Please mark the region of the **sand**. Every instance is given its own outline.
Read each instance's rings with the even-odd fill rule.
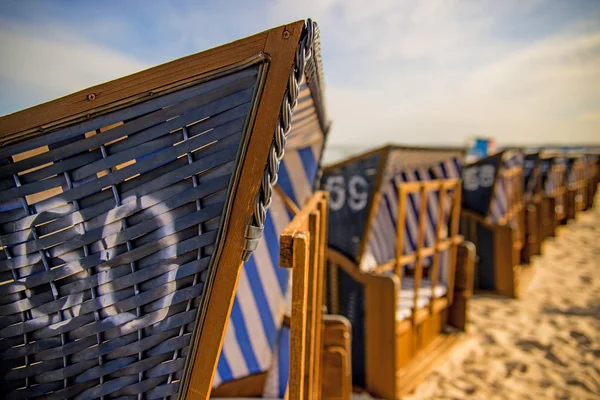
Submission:
[[[536,273],[522,300],[513,300],[492,296],[477,295],[472,300],[469,312],[469,332],[471,339],[457,348],[450,358],[438,366],[411,396],[406,396],[407,400],[435,399],[600,399],[600,206],[593,210],[578,214],[577,220],[560,229],[557,238],[545,242],[544,255],[533,260]],[[355,398],[368,399],[363,394]]]

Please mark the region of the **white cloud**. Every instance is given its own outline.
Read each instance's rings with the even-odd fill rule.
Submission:
[[[339,2],[333,0],[315,17],[321,25],[330,115],[334,123],[329,143],[330,148],[346,148],[350,144],[370,147],[389,142],[416,144],[463,144],[468,136],[476,134],[495,136],[499,144],[572,143],[600,143],[597,115],[600,111],[600,28],[597,22],[576,19],[570,25],[540,39],[510,37],[511,26],[505,23],[528,24],[530,19],[523,17],[544,6],[540,1],[472,2],[438,1],[416,2],[378,2],[372,6],[359,1]],[[328,68],[328,50],[344,58],[345,76],[353,74],[353,86],[338,77],[340,67],[339,60],[333,60],[337,71]]]
[[[209,12],[191,2],[182,8],[163,3],[153,11],[164,23],[157,28],[174,40],[156,47],[157,60],[174,53],[179,56],[234,39],[232,31],[250,34],[269,27],[310,16],[320,23],[327,89],[327,102],[333,124],[329,144],[372,146],[388,142],[423,144],[463,143],[468,135],[479,134],[496,136],[498,143],[600,142],[597,125],[600,106],[600,26],[591,14],[588,19],[573,19],[570,26],[551,29],[538,20],[535,28],[530,17],[542,15],[549,5],[541,0],[485,0],[474,2],[451,0],[405,1],[393,0],[304,0],[269,2],[266,11],[245,3],[236,8],[229,4]],[[45,100],[145,68],[146,64],[132,56],[87,41],[75,32],[29,26],[14,27],[2,22],[0,26],[0,80],[10,82],[10,97]],[[519,37],[522,31],[535,33],[528,37]]]
[[[463,82],[446,82],[452,89],[445,92],[442,81],[438,89],[422,81],[422,87],[433,90],[426,94],[402,90],[410,86],[401,79],[389,78],[390,90],[367,90],[332,86],[328,90],[328,102],[334,127],[330,143],[332,147],[353,143],[369,146],[391,142],[414,144],[463,144],[468,134],[494,135],[500,144],[571,143],[596,143],[600,141],[598,118],[600,114],[600,32],[575,36],[565,35],[549,38],[509,54],[479,69],[474,69]],[[433,82],[438,81],[437,77],[431,76]]]
[[[11,98],[16,107],[32,106],[36,103],[48,100],[144,69],[150,66],[136,58],[84,40],[71,32],[58,30],[41,32],[17,27],[6,21],[0,24],[0,77],[10,86],[3,88],[3,97]]]

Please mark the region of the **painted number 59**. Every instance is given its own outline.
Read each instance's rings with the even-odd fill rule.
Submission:
[[[328,177],[325,186],[326,190],[330,192],[330,206],[333,211],[337,211],[344,207],[347,200],[349,208],[356,212],[360,211],[367,205],[368,199],[368,184],[364,177],[357,175],[353,175],[348,181],[346,191],[346,182],[344,176],[332,176]]]

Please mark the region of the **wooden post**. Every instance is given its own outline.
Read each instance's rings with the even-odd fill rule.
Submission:
[[[435,297],[435,291],[439,278],[439,267],[441,252],[440,243],[442,239],[442,229],[445,224],[445,204],[447,189],[443,181],[440,181],[439,185],[436,186],[439,194],[438,199],[438,213],[435,237],[433,261],[431,272],[431,280],[432,300],[429,307],[433,308]]]
[[[406,210],[407,194],[402,185],[398,185],[397,192],[399,201],[398,210],[398,217],[396,229],[396,258],[395,273],[401,281],[402,278],[402,270],[403,266],[401,261],[404,251],[404,241],[406,218]]]
[[[306,338],[308,291],[309,267],[309,248],[310,234],[306,232],[299,232],[294,235],[293,246],[293,257],[292,262],[293,268],[292,291],[292,316],[290,330],[290,373],[288,385],[288,395],[290,400],[304,400],[304,393],[305,387],[304,383],[305,371],[307,367],[305,362],[306,358]]]

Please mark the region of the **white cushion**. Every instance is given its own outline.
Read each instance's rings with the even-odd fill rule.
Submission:
[[[430,280],[426,278],[421,280],[421,284],[419,288],[419,296],[423,295],[428,298],[432,298],[432,285]],[[438,282],[435,288],[434,294],[436,298],[440,298],[446,295],[447,291],[447,287],[444,283]],[[403,289],[414,289],[414,279],[411,277],[404,277],[401,284]]]

